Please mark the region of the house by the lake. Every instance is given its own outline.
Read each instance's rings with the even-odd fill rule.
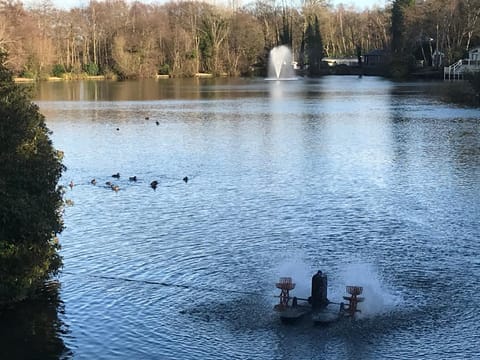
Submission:
[[[470,72],[480,72],[480,46],[477,46],[469,50],[468,59],[462,59],[451,65],[447,67],[444,67],[444,79],[452,80],[459,79],[463,79],[464,74]]]
[[[367,66],[381,66],[386,64],[388,60],[388,54],[386,50],[380,49],[375,49],[363,55],[364,65]]]

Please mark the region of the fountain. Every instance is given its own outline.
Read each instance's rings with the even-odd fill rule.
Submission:
[[[274,48],[270,51],[269,62],[268,75],[268,79],[273,80],[291,80],[296,79],[293,68],[292,63],[292,54],[289,48],[285,45],[281,45]]]

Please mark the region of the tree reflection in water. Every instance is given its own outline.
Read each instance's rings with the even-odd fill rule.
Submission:
[[[27,300],[4,308],[0,308],[0,359],[64,359],[72,357],[72,353],[65,345],[62,339],[63,334],[67,333],[66,325],[59,319],[59,314],[64,312],[63,303],[59,296],[59,291],[60,285],[58,281],[49,281],[34,299]]]

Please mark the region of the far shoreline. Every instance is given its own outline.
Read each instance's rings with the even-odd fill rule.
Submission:
[[[98,75],[96,76],[73,76],[57,77],[53,76],[42,78],[35,78],[17,77],[13,77],[14,82],[19,83],[32,83],[44,81],[51,82],[85,80],[101,81],[106,80],[110,80],[117,81],[121,79],[117,76],[112,76]],[[213,78],[215,75],[208,73],[198,73],[193,76],[195,78]],[[169,75],[156,75],[148,78],[157,79],[169,79],[173,77]],[[131,78],[134,80],[139,78]],[[225,78],[225,75],[220,76]]]
[[[105,80],[108,78],[107,77],[103,75],[99,75],[97,76],[90,76],[68,77],[57,77],[51,76],[51,77],[35,79],[36,78],[14,77],[13,80],[17,83],[31,83],[39,81],[47,81],[51,82],[60,81],[81,80]]]

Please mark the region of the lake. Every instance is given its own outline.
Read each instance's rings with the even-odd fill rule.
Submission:
[[[179,79],[114,82],[105,81],[39,82],[35,99],[47,119],[55,147],[64,151],[66,198],[74,202],[64,210],[65,231],[60,235],[64,267],[53,290],[42,332],[15,343],[23,334],[3,332],[12,344],[29,344],[31,350],[12,350],[26,358],[135,359],[473,359],[480,356],[478,297],[480,272],[480,110],[458,107],[444,102],[433,93],[443,82],[416,82],[396,83],[377,77],[329,76],[314,80],[268,81],[261,79]],[[341,301],[346,285],[363,285],[365,301],[356,320],[345,319],[327,326],[315,326],[307,319],[291,326],[283,325],[272,307],[278,302],[276,284],[280,276],[292,276],[296,286],[293,295],[308,297],[312,275],[320,269],[329,276],[329,300]],[[29,330],[28,320],[17,314],[10,317],[13,328],[19,320]],[[150,185],[154,179],[159,184],[155,190]],[[107,182],[120,188],[113,192]]]

